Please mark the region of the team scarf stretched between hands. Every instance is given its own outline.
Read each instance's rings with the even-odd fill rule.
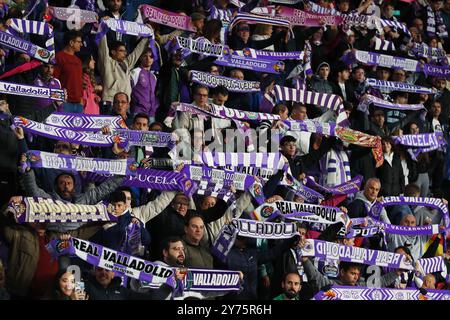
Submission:
[[[146,282],[151,287],[158,288],[164,283],[175,289],[177,286],[177,282],[175,278],[175,268],[169,267],[144,260],[88,241],[74,238],[65,241],[53,239],[47,246],[47,250],[55,257],[66,255],[76,256],[90,264],[113,271],[116,275],[129,277]],[[240,289],[240,280],[238,271],[220,270],[194,269],[187,269],[186,275],[182,282],[182,291],[235,291]]]
[[[313,300],[392,300],[450,300],[450,291],[427,289],[426,290],[410,289],[374,288],[352,286],[334,286],[326,291],[319,291],[313,298]]]
[[[111,208],[102,202],[95,205],[74,204],[69,202],[47,198],[35,197],[25,197],[18,203],[10,202],[7,209],[8,211],[13,213],[15,220],[19,223],[48,222],[82,222],[105,221],[116,221],[117,217],[112,214]]]
[[[212,253],[223,262],[226,262],[229,253],[233,246],[237,236],[254,238],[275,239],[284,239],[291,238],[298,235],[297,229],[295,223],[275,223],[271,222],[242,219],[233,219],[230,223],[223,226],[211,249]]]

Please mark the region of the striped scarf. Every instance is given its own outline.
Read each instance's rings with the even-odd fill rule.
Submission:
[[[386,51],[394,51],[396,50],[395,46],[393,42],[387,40],[383,40],[377,37],[375,39],[375,50]]]
[[[431,7],[432,6],[427,6],[427,32],[429,36],[433,36],[437,35],[441,38],[448,38],[448,33],[442,17],[440,11],[433,11]]]
[[[266,24],[275,26],[284,27],[288,28],[290,33],[291,38],[294,38],[294,34],[293,34],[290,22],[286,20],[277,18],[272,18],[260,16],[252,14],[242,13],[238,13],[231,22],[228,27],[228,32],[231,33],[233,27],[237,25],[242,22],[245,22],[249,24]]]
[[[337,95],[309,91],[303,90],[298,90],[293,88],[283,87],[276,85],[274,88],[274,97],[279,101],[294,101],[306,104],[309,104],[321,107],[325,107],[334,111],[338,114],[336,122],[339,124],[344,124],[347,120],[347,116],[344,109],[343,105],[343,101],[341,97]]]
[[[342,150],[331,149],[321,160],[321,166],[323,174],[322,179],[323,179],[322,184],[329,187],[333,187],[351,180],[350,167],[348,156],[346,152]]]
[[[49,24],[45,22],[35,21],[14,18],[9,20],[11,20],[11,24],[6,31],[8,33],[15,36],[21,36],[18,34],[35,34],[44,36],[48,37],[45,43],[47,50],[51,52],[53,58],[51,59],[54,61],[55,50],[54,45],[53,27]]]

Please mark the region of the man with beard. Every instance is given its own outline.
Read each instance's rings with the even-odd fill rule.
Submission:
[[[281,285],[282,285],[283,293],[275,297],[274,300],[299,300],[299,293],[302,287],[300,275],[297,273],[287,273],[284,278]]]
[[[114,272],[100,267],[95,267],[94,274],[87,279],[86,284],[86,293],[90,300],[162,300],[167,298],[171,293],[173,289],[168,285],[163,283],[158,289],[150,290],[145,293],[139,293],[122,286],[121,287],[122,277],[116,276]]]

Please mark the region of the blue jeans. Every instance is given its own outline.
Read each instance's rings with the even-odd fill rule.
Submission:
[[[63,108],[64,112],[77,113],[83,113],[83,105],[79,103],[72,103],[66,102],[63,104]]]

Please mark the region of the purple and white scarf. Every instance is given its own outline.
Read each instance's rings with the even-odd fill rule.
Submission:
[[[289,21],[281,19],[266,17],[261,16],[252,14],[244,13],[238,13],[233,19],[228,27],[229,34],[230,33],[231,33],[233,28],[237,25],[242,22],[245,22],[249,24],[266,24],[276,26],[289,28],[291,35],[292,35],[291,25]]]
[[[45,42],[46,49],[50,55],[48,61],[55,62],[54,58],[55,56],[54,40],[53,31],[53,27],[46,22],[21,19],[14,18],[10,20],[11,24],[6,31],[8,33],[15,36],[19,36],[19,33],[24,34],[35,34],[45,36],[47,37],[46,44]],[[37,45],[37,54],[42,58],[46,57],[47,53],[42,51]],[[40,59],[38,60],[45,61]]]
[[[369,265],[375,265],[395,269],[416,270],[411,260],[408,259],[406,255],[390,252],[374,250],[352,246],[312,239],[306,239],[306,245],[301,250],[302,255],[312,257],[358,263]],[[429,258],[418,260],[421,266],[433,265],[433,270],[436,269],[434,265],[425,262],[423,262]],[[424,269],[425,274],[429,271]]]
[[[447,57],[445,52],[443,49],[430,47],[424,43],[414,43],[413,46],[409,52],[417,57],[426,58],[430,59],[433,61],[441,63],[445,63],[447,61]]]
[[[398,91],[414,93],[419,93],[432,94],[436,93],[436,89],[413,85],[407,83],[399,82],[386,81],[370,78],[366,78],[366,84],[371,87],[386,92]]]
[[[224,86],[228,91],[235,92],[260,92],[260,82],[255,81],[251,81],[241,80],[220,76],[207,73],[199,71],[192,70],[191,73],[192,77],[190,81],[204,85],[210,88],[214,88],[218,86]]]
[[[227,203],[229,207],[235,208],[235,204],[236,198],[233,192],[229,189],[218,183],[217,184],[213,183],[209,183],[208,181],[201,181],[198,183],[198,187],[195,193],[199,195],[205,196],[210,196],[221,199]]]
[[[0,81],[0,93],[13,95],[17,95],[37,98],[41,98],[50,99],[56,101],[60,101],[64,102],[66,98],[66,94],[65,90],[46,87],[27,85],[12,83],[10,82]]]
[[[191,104],[181,103],[172,103],[172,109],[183,112],[189,112],[193,114],[200,115],[208,116],[225,119],[244,121],[248,121],[279,120],[281,116],[265,113],[260,113],[248,111],[242,111],[237,109],[227,108],[227,107],[210,104],[210,110],[202,109],[196,106]]]
[[[278,211],[282,213],[284,218],[289,219],[301,221],[320,223],[329,224],[333,224],[342,222],[345,226],[349,224],[350,221],[347,215],[338,208],[329,206],[318,205],[306,203],[301,203],[289,201],[275,201],[275,205]]]
[[[410,134],[399,136],[392,136],[393,143],[400,144],[406,146],[425,148],[430,148],[435,147],[435,149],[447,144],[446,143],[444,136],[442,132],[433,132],[435,133],[417,134]]]
[[[119,116],[88,115],[74,113],[57,112],[53,113],[45,119],[44,123],[50,125],[58,127],[71,129],[77,131],[100,131],[103,127],[108,126],[112,129],[116,129],[127,128],[124,120]]]
[[[137,169],[134,175],[126,175],[122,183],[123,186],[142,188],[149,188],[159,190],[180,190],[190,197],[194,193],[197,188],[197,183],[181,174],[180,173],[153,169]],[[86,173],[86,180],[102,183],[107,180],[109,176],[93,173]]]
[[[334,111],[338,114],[337,122],[338,124],[346,121],[347,117],[343,105],[343,101],[341,97],[337,95],[309,91],[303,90],[299,90],[292,88],[284,87],[276,85],[274,88],[275,98],[280,101],[294,101],[306,104],[311,104],[317,106],[325,107]]]
[[[243,153],[221,152],[203,152],[201,155],[202,161],[205,165],[209,167],[213,167],[238,166],[253,166],[269,168],[274,169],[281,169],[285,166],[285,162],[279,153]]]
[[[15,218],[18,223],[49,222],[53,223],[58,222],[81,222],[104,221],[117,221],[117,217],[113,215],[107,206],[101,202],[95,205],[76,204],[69,202],[47,198],[35,197],[24,197],[20,203],[9,203],[7,210],[13,213]]]
[[[196,181],[201,181],[218,185],[228,188],[233,185],[236,189],[244,191],[248,190],[255,181],[255,178],[249,175],[228,170],[216,169],[210,168],[206,166],[202,166],[184,165],[180,172],[180,173],[184,175],[190,179]]]
[[[430,207],[439,211],[443,217],[444,221],[444,226],[448,232],[450,229],[450,219],[447,205],[441,199],[437,198],[414,197],[396,196],[389,197],[384,197],[383,201],[379,201],[375,202],[369,211],[368,215],[378,221],[382,210],[385,206],[398,205],[409,205]]]
[[[36,168],[58,169],[60,170],[73,171],[94,172],[98,174],[127,175],[132,175],[136,174],[137,166],[136,162],[132,159],[122,159],[118,160],[95,158],[88,158],[70,155],[59,154],[33,150],[28,150],[27,155],[31,167]]]
[[[181,49],[185,51],[184,58],[191,53],[197,53],[203,56],[220,57],[229,54],[230,50],[228,46],[220,44],[214,44],[205,38],[199,38],[195,39],[178,36],[172,40],[172,44],[170,47],[171,52]]]
[[[73,20],[77,21],[78,20],[83,23],[98,23],[98,16],[96,12],[87,10],[83,10],[75,7],[69,7],[67,8],[63,7],[59,7],[49,6],[50,12],[51,15],[56,18],[63,21],[69,21]]]
[[[373,288],[353,286],[334,286],[326,292],[320,291],[314,296],[312,300],[364,300],[368,301],[377,300],[417,300],[450,300],[450,291],[427,289],[425,295],[420,291],[416,289],[403,289],[381,288]]]
[[[237,55],[228,55],[226,56],[221,56],[213,62],[216,64],[221,65],[227,67],[240,68],[254,71],[259,72],[277,74],[281,73],[284,68],[284,64],[282,61],[268,60],[256,59],[245,57],[241,57]]]
[[[319,184],[311,177],[307,176],[306,179],[306,186],[307,186],[320,191],[324,193],[330,193],[334,195],[345,195],[352,194],[356,193],[360,191],[360,187],[364,176],[359,175],[346,182],[336,186],[332,187],[326,187]]]
[[[196,32],[195,26],[193,27],[191,19],[189,16],[179,14],[168,11],[149,5],[141,5],[141,12],[145,19],[160,24],[169,26],[178,29],[194,32]]]
[[[223,226],[210,251],[223,262],[225,263],[228,255],[233,246],[237,236],[249,237],[252,238],[275,239],[287,239],[299,234],[298,233],[295,223],[281,223],[265,222],[243,219],[233,219],[230,223]]]
[[[341,60],[350,65],[356,61],[368,65],[399,69],[412,72],[423,72],[427,76],[434,76],[450,78],[450,67],[446,66],[440,66],[429,64],[422,64],[415,60],[406,58],[392,56],[359,50],[353,50],[342,57]]]
[[[109,19],[101,21],[98,31],[95,38],[97,45],[110,29],[111,30],[118,33],[142,37],[147,37],[152,38],[154,37],[154,33],[152,29],[146,25],[135,22],[117,19],[109,18]]]
[[[143,131],[139,130],[117,129],[111,129],[111,134],[122,138],[128,146],[141,146],[164,147],[168,147],[170,150],[175,144],[175,138],[176,140],[175,134],[156,131]]]
[[[423,104],[398,104],[389,102],[369,94],[367,94],[360,102],[357,109],[369,115],[369,105],[372,104],[376,106],[376,107],[390,109],[406,111],[413,110],[426,110]]]
[[[448,32],[446,26],[439,10],[435,11],[434,12],[430,5],[428,5],[427,8],[427,32],[429,36],[433,36],[438,35],[440,38],[445,39],[443,38],[448,38]]]
[[[104,147],[111,147],[115,143],[119,143],[123,141],[122,139],[116,136],[109,136],[101,134],[88,133],[84,132],[79,132],[57,127],[37,122],[21,117],[15,117],[13,120],[13,125],[22,127],[26,132],[52,139],[84,145]]]
[[[288,130],[293,131],[301,131],[306,132],[317,133],[326,135],[331,136],[335,136],[335,132],[336,124],[332,123],[328,123],[311,120],[307,119],[305,120],[284,120],[283,122],[286,126]]]
[[[324,25],[334,25],[336,26],[342,23],[343,18],[338,15],[332,14],[319,14],[307,12],[297,9],[289,7],[281,6],[281,7],[277,16],[285,20],[289,21],[291,25],[299,26],[320,27]]]
[[[308,203],[318,203],[324,199],[323,195],[311,189],[300,182],[294,177],[284,168],[283,169],[285,172],[283,179],[278,183],[281,185],[287,186],[293,189],[295,194],[303,199]]]
[[[1,31],[0,32],[0,45],[2,45],[13,50],[27,54],[31,57],[44,62],[47,63],[54,57],[50,51],[46,49],[36,45],[17,36]]]
[[[232,53],[242,57],[249,57],[254,59],[271,60],[302,60],[302,52],[276,52],[261,50],[256,50],[252,48],[245,48],[242,50],[237,50]]]
[[[415,72],[418,70],[419,65],[418,61],[406,58],[391,56],[382,54],[359,50],[354,50],[343,56],[341,60],[348,64],[351,64],[356,61],[362,63],[366,65],[377,66],[392,68],[402,69],[406,71]]]
[[[225,169],[249,175],[259,177],[261,180],[266,181],[275,173],[277,173],[274,171],[278,171],[278,169],[274,170],[275,169],[264,168],[252,166],[226,166]]]
[[[116,275],[129,277],[149,282],[159,287],[161,284],[165,283],[174,288],[176,287],[175,272],[173,268],[164,266],[135,257],[94,243],[89,241],[76,238],[71,238],[65,241],[57,239],[53,240],[47,245],[47,249],[53,257],[57,257],[65,255],[75,256],[92,265],[100,267],[109,270],[114,271]]]
[[[395,51],[396,49],[394,44],[392,41],[384,40],[381,39],[377,37],[375,37],[374,49],[380,51]]]
[[[426,235],[430,236],[436,234],[445,233],[445,228],[442,226],[435,224],[436,225],[417,226],[413,227],[405,226],[401,226],[389,224],[378,221],[373,221],[373,219],[368,219],[370,225],[366,227],[350,227],[346,236],[347,238],[358,237],[371,237],[378,233],[396,234],[398,235],[413,236]]]

